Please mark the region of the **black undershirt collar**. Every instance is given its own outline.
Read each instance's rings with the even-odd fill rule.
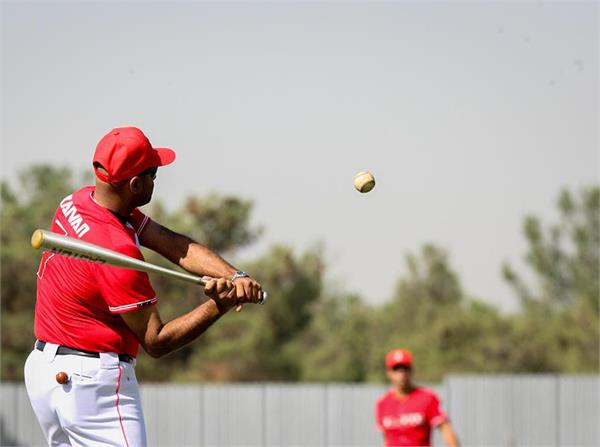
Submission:
[[[108,209],[123,225],[125,225],[129,222],[129,218],[127,218],[112,210]]]

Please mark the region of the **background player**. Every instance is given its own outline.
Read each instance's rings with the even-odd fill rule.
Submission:
[[[440,407],[440,402],[434,391],[426,388],[415,386],[412,382],[412,352],[401,349],[396,349],[388,353],[385,360],[387,376],[393,387],[377,401],[375,410],[377,428],[384,433],[385,446],[429,446],[431,442],[431,428],[438,428],[441,432],[442,436],[449,447],[458,447],[458,441],[456,436],[447,416]]]
[[[185,269],[209,279],[204,292],[209,299],[188,313],[166,323],[162,321],[157,307],[158,299],[146,273],[112,266],[91,263],[46,252],[42,258],[38,272],[35,314],[35,333],[37,341],[25,364],[25,382],[32,406],[48,442],[51,446],[146,446],[144,419],[135,372],[135,359],[140,344],[152,357],[160,357],[181,347],[195,339],[231,308],[242,303],[259,303],[262,296],[261,285],[207,248],[152,221],[137,208],[151,201],[157,169],[174,161],[175,153],[168,148],[154,149],[139,128],[115,128],[102,138],[96,148],[93,162],[97,185],[85,187],[61,200],[53,219],[51,231],[99,245],[142,260],[139,244],[154,250]]]

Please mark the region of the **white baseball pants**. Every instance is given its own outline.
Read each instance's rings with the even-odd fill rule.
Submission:
[[[83,447],[110,446],[138,447],[147,445],[144,420],[134,364],[120,361],[116,353],[100,353],[100,358],[87,357],[76,355],[56,355],[58,345],[46,343],[43,352],[35,348],[28,357],[25,366],[25,384],[32,406],[47,440],[49,446],[79,446]],[[60,372],[65,372],[70,380],[64,385],[57,383],[56,376]]]

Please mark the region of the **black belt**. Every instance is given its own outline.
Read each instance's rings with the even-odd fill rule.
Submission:
[[[94,352],[76,349],[64,346],[59,346],[56,352],[57,355],[75,355],[87,357],[98,358],[101,356],[98,352]],[[130,355],[126,354],[119,354],[118,356],[120,361],[123,361],[129,363],[134,363],[134,357]],[[46,342],[41,341],[37,340],[35,344],[35,348],[43,352]]]

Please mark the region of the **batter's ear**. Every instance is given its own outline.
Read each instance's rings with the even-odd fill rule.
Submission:
[[[141,187],[140,182],[140,178],[137,176],[133,176],[129,181],[129,187],[130,191],[135,193],[139,192],[139,191]]]

